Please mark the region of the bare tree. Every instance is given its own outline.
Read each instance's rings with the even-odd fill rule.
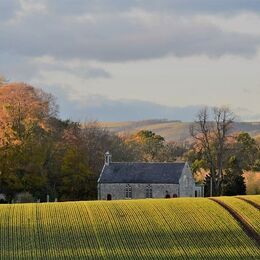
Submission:
[[[214,139],[216,146],[216,154],[217,168],[216,185],[217,191],[216,189],[217,194],[220,194],[221,190],[221,186],[223,178],[223,163],[226,153],[228,149],[226,146],[227,142],[227,139],[231,130],[232,130],[235,118],[234,114],[231,112],[229,108],[225,107],[217,108],[216,106],[213,110],[214,119],[215,127],[214,135],[215,135]]]
[[[226,145],[227,143],[227,139],[231,130],[232,130],[235,117],[228,107],[223,107],[210,109],[205,106],[198,114],[195,121],[190,128],[190,135],[194,138],[197,148],[202,152],[209,167],[212,184],[212,191],[213,195],[219,195],[221,192],[221,185],[223,177],[223,163],[227,149]]]

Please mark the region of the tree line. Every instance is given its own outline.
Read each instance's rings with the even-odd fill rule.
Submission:
[[[68,120],[61,120],[58,116],[58,108],[55,98],[51,95],[24,83],[4,83],[0,88],[0,193],[4,194],[9,202],[16,199],[17,194],[25,192],[31,194],[33,198],[46,202],[47,194],[51,200],[57,199],[62,201],[73,200],[96,199],[96,190],[97,180],[104,163],[104,152],[111,151],[114,161],[174,161],[182,152],[182,148],[173,143],[166,143],[164,138],[149,131],[142,131],[130,136],[120,137],[99,126],[98,122],[79,123]]]
[[[201,181],[205,181],[207,194],[211,191],[213,195],[228,194],[237,194],[245,192],[244,180],[242,174],[244,170],[260,168],[259,145],[246,132],[238,135],[231,135],[234,118],[230,111],[222,108],[213,110],[213,118],[210,117],[210,112],[207,108],[200,112],[197,119],[191,127],[192,142],[186,143],[166,142],[163,137],[147,130],[143,130],[131,135],[119,136],[104,129],[96,122],[81,123],[70,120],[63,120],[58,117],[58,108],[55,98],[50,94],[24,83],[8,83],[0,79],[0,194],[5,194],[6,200],[10,202],[17,199],[17,194],[27,193],[31,195],[31,199],[45,201],[48,197],[53,202],[56,198],[60,201],[96,199],[97,193],[96,187],[98,178],[104,163],[104,152],[111,151],[114,161],[174,162],[178,159],[187,160],[191,163],[194,174],[203,168],[209,174]]]

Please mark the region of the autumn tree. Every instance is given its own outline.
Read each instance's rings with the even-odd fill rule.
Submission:
[[[15,192],[24,191],[37,192],[45,186],[46,180],[44,169],[45,159],[47,155],[46,144],[52,130],[50,122],[53,117],[57,115],[57,109],[54,98],[50,95],[23,83],[13,83],[11,84],[6,84],[0,88],[0,155],[1,159],[0,164],[2,188],[10,198]],[[37,188],[37,185],[42,186]]]
[[[135,134],[130,137],[127,141],[128,145],[133,149],[136,150],[136,153],[139,154],[141,161],[158,161],[158,158],[161,153],[163,148],[164,148],[165,140],[162,136],[158,135],[151,131],[147,130],[141,130]]]
[[[54,99],[51,95],[46,93],[41,90],[36,89],[31,86],[21,83],[5,84],[0,90],[0,135],[1,141],[0,145],[11,144],[19,144],[25,139],[31,137],[34,131],[40,130],[48,131],[49,127],[48,123],[50,118],[56,116],[57,112],[57,107]]]

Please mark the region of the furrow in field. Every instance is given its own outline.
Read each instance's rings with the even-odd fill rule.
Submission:
[[[239,199],[244,201],[248,203],[257,209],[260,210],[260,204],[258,204],[254,201],[249,199],[250,198],[244,197],[236,197]]]
[[[211,198],[209,199],[219,204],[220,205],[229,212],[232,217],[237,221],[245,232],[251,239],[255,241],[258,246],[260,246],[260,236],[259,234],[246,219],[235,210],[231,205],[225,202],[225,199],[218,198]]]

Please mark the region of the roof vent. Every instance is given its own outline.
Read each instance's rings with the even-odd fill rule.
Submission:
[[[105,155],[105,165],[110,165],[110,164],[112,161],[112,155],[108,152],[106,152]]]

